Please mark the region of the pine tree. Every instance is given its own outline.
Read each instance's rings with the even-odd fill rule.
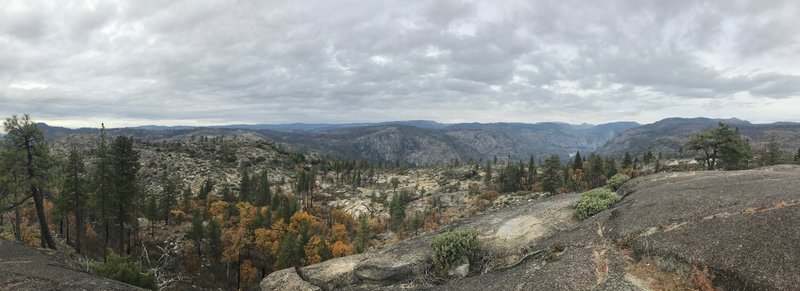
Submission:
[[[222,252],[221,229],[219,222],[215,219],[210,219],[207,229],[208,244],[208,248],[209,257],[215,260],[219,259]]]
[[[201,213],[197,210],[195,210],[192,215],[192,227],[189,233],[189,237],[195,242],[196,247],[198,251],[198,256],[201,256],[201,244],[205,236],[203,226],[203,219]]]
[[[572,169],[576,170],[577,169],[581,169],[582,167],[583,160],[582,159],[579,150],[574,157],[572,168]]]
[[[43,191],[42,188],[48,179],[47,175],[51,160],[48,146],[43,134],[34,121],[33,122],[27,114],[20,118],[15,115],[5,120],[4,125],[4,129],[7,134],[3,141],[5,147],[12,151],[17,151],[21,152],[26,156],[24,169],[26,173],[25,178],[29,186],[29,195],[33,198],[40,231],[40,246],[44,248],[57,249],[49,229],[45,214],[44,207]]]
[[[190,185],[187,185],[183,192],[182,191],[181,204],[181,208],[183,212],[188,213],[190,212],[191,204],[191,198],[193,194]]]
[[[271,184],[270,186],[268,175],[266,171],[261,173],[257,189],[257,194],[254,200],[253,204],[258,207],[263,207],[267,206],[271,204],[272,197]]]
[[[629,152],[626,151],[623,158],[622,167],[624,169],[630,169],[634,166],[632,158]]]
[[[799,146],[797,152],[794,157],[794,161],[798,164],[800,164],[800,148]]]
[[[357,253],[362,253],[366,249],[369,236],[369,227],[367,222],[367,218],[365,214],[362,214],[359,218],[359,230],[356,239],[355,245]]]
[[[137,178],[137,174],[140,168],[138,151],[134,150],[133,145],[133,138],[126,136],[118,136],[115,140],[111,147],[112,173],[113,171],[112,180],[111,203],[115,211],[114,217],[119,226],[119,254],[125,253],[125,245],[126,241],[125,237],[126,229],[125,224],[134,221],[135,205],[140,195]]]
[[[74,214],[76,229],[75,246],[77,254],[81,254],[84,214],[85,206],[87,202],[87,196],[85,192],[85,169],[83,157],[75,149],[69,152],[64,183],[62,192],[64,205],[66,209]]]
[[[160,212],[165,225],[169,225],[169,219],[171,210],[176,206],[177,202],[177,197],[179,189],[178,180],[176,176],[164,178],[162,182],[162,191],[161,200],[159,204]]]
[[[763,165],[774,165],[782,163],[784,154],[780,147],[780,144],[776,140],[774,135],[772,135],[766,147],[763,159]]]
[[[562,167],[560,159],[557,155],[552,155],[546,159],[544,163],[544,171],[542,175],[543,190],[552,194],[555,194],[558,188],[562,187],[563,178],[562,177]]]
[[[93,200],[94,206],[99,213],[101,222],[103,227],[103,245],[102,247],[104,260],[108,255],[107,251],[110,237],[110,216],[109,209],[111,205],[111,201],[112,180],[111,167],[112,163],[107,142],[108,138],[105,129],[104,124],[101,124],[100,134],[96,143],[96,151],[97,156],[95,160],[93,179],[93,185],[95,189]]]
[[[149,225],[151,230],[151,237],[154,237],[155,223],[159,217],[159,210],[157,204],[157,198],[155,194],[150,194],[147,198],[147,204],[145,213],[146,217],[149,221]]]

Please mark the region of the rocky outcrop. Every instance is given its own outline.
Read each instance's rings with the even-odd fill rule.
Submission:
[[[290,291],[288,290],[297,291],[318,291],[321,289],[305,281],[298,275],[295,268],[289,268],[281,270],[272,273],[263,280],[260,284],[261,291],[279,291],[283,290]]]
[[[438,232],[442,232],[459,227],[477,230],[486,261],[478,270],[475,266],[464,267],[460,270],[452,270],[458,276],[508,268],[521,262],[531,254],[531,247],[541,240],[576,223],[572,215],[571,207],[577,200],[578,194],[558,196],[535,201],[516,207],[503,209],[477,216]],[[300,273],[306,281],[325,290],[342,289],[365,289],[420,288],[431,287],[430,282],[435,279],[430,277],[432,262],[429,244],[435,233],[428,233],[395,244],[372,253],[334,259],[318,264],[301,268]],[[277,280],[282,277],[270,275],[261,283],[278,286]],[[282,273],[293,273],[294,269],[285,269]]]
[[[800,288],[800,232],[796,231],[800,218],[800,166],[776,166],[760,169],[732,172],[698,172],[664,173],[633,179],[619,191],[625,197],[611,208],[579,223],[571,215],[571,207],[577,199],[577,194],[555,196],[477,216],[455,226],[476,229],[486,254],[480,273],[470,269],[470,277],[434,286],[439,290],[659,290],[715,288],[719,290],[796,290]],[[325,289],[417,289],[431,287],[429,247],[432,233],[407,240],[371,254],[342,258],[303,268],[303,279]],[[341,273],[341,281],[331,280]]]
[[[64,255],[52,250],[29,247],[19,242],[0,240],[0,290],[104,290],[108,291],[123,290],[145,290],[134,286],[90,274],[82,270],[77,263]]]
[[[795,290],[800,288],[800,266],[796,263],[800,255],[800,232],[796,231],[800,218],[800,166],[776,166],[748,171],[664,173],[635,179],[621,190],[626,197],[612,208],[538,243],[534,248],[543,251],[542,255],[506,270],[468,278],[442,287],[446,290],[484,290],[488,289],[543,290],[611,290],[681,289],[686,286],[697,288],[702,284],[725,290]]]

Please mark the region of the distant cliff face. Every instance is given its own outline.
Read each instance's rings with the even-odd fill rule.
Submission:
[[[762,147],[774,136],[776,141],[786,149],[796,149],[800,144],[800,124],[792,123],[754,124],[736,119],[680,118],[669,118],[650,124],[644,125],[626,130],[610,140],[596,151],[599,154],[619,158],[623,156],[626,151],[635,156],[640,156],[650,151],[656,154],[660,153],[668,157],[692,157],[695,152],[683,151],[682,148],[690,138],[694,134],[714,128],[721,122],[738,128],[741,134],[748,138],[755,150]]]

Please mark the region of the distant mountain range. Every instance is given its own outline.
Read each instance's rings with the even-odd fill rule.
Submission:
[[[622,157],[626,151],[635,156],[640,156],[651,150],[654,154],[660,153],[669,157],[692,157],[695,153],[688,151],[683,151],[682,148],[693,134],[714,128],[721,122],[738,128],[741,134],[750,140],[752,146],[757,150],[761,148],[773,137],[785,150],[796,150],[800,143],[800,123],[782,122],[767,124],[755,124],[739,119],[680,118],[669,118],[654,123],[632,128],[623,132],[609,141],[597,150],[598,154],[615,157]]]
[[[680,149],[692,134],[712,128],[721,122],[735,126],[757,146],[763,145],[772,135],[787,148],[796,148],[800,143],[800,123],[753,124],[739,119],[669,118],[644,126],[634,122],[619,122],[596,125],[583,124],[577,125],[556,122],[534,123],[467,123],[447,124],[421,120],[371,123],[331,124],[277,124],[233,125],[198,127],[177,126],[173,127],[154,126],[108,129],[109,135],[131,135],[140,140],[155,141],[191,138],[197,136],[230,136],[277,141],[295,148],[334,155],[343,158],[393,162],[398,160],[411,165],[421,165],[450,161],[456,158],[463,160],[474,159],[525,160],[532,155],[538,159],[554,153],[566,159],[578,151],[585,154],[592,152],[620,158],[626,151],[638,156],[650,151],[672,157],[693,155]],[[72,134],[97,134],[97,128],[68,129],[40,124],[48,139],[59,139]]]

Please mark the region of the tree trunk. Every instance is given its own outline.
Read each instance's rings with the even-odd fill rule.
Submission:
[[[31,140],[26,140],[24,145],[27,152],[27,167],[28,177],[31,184],[30,189],[31,193],[33,196],[38,220],[39,220],[41,236],[40,240],[42,248],[47,247],[52,249],[56,249],[54,241],[49,230],[44,211],[42,194],[39,188],[32,184],[35,177],[33,165],[33,151],[31,143]]]
[[[19,207],[15,207],[15,218],[13,223],[14,225],[15,235],[15,239],[18,241],[22,241],[21,230],[21,212]]]
[[[45,247],[56,250],[56,246],[49,229],[44,211],[42,194],[38,188],[31,186],[31,190],[33,194],[34,201],[38,219],[40,223],[40,239],[41,245],[44,249]]]
[[[80,210],[76,210],[75,213],[76,230],[75,243],[76,252],[81,255],[81,238],[83,223],[82,218],[82,214]],[[76,203],[77,205],[77,200]]]
[[[64,219],[63,219],[65,223],[66,238],[66,242],[68,243],[70,242],[70,238],[69,221],[69,217],[66,215],[64,215]]]

